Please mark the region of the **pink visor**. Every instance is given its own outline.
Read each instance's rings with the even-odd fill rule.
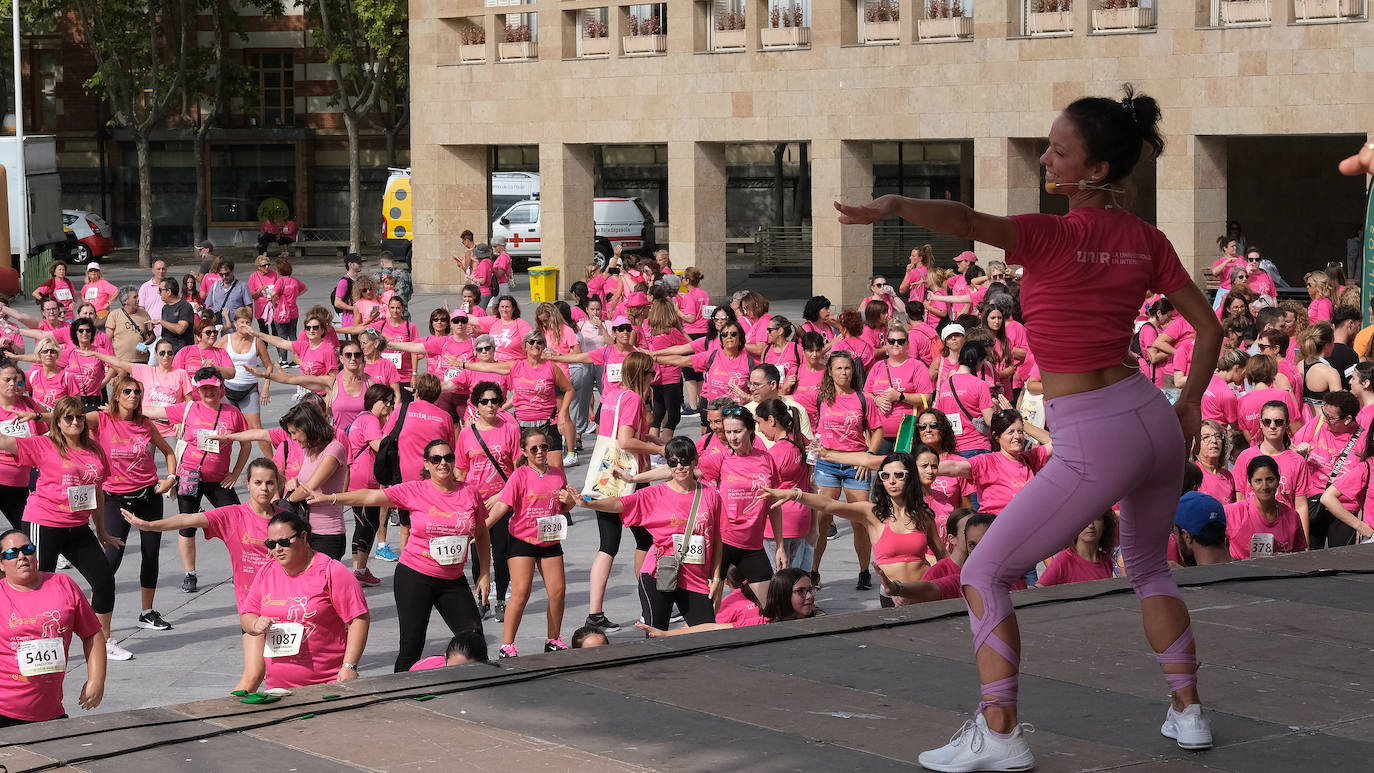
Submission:
[[[205,386],[223,386],[223,381],[221,377],[217,375],[214,375],[192,381],[193,387],[198,388]]]

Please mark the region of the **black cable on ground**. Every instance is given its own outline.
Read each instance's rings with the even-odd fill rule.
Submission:
[[[14,773],[34,773],[186,743],[196,742],[277,725],[285,722],[369,707],[391,701],[439,696],[533,681],[545,678],[784,642],[889,629],[967,616],[967,610],[952,610],[935,616],[912,620],[874,622],[829,631],[800,631],[776,637],[709,644],[666,651],[656,651],[590,663],[551,666],[488,677],[452,679],[418,688],[409,687],[375,691],[365,700],[345,703],[349,698],[310,701],[291,707],[303,709],[295,715],[170,739],[155,741],[110,752],[100,752],[15,771]],[[1252,575],[1179,583],[1179,588],[1197,588],[1236,583],[1310,579],[1346,575],[1374,575],[1374,569],[1321,569],[1300,573]],[[1092,600],[1134,592],[1130,586],[1109,589],[1086,595],[1040,600],[1015,605],[1016,610],[1058,605],[1078,601]],[[244,716],[240,712],[138,724],[139,730]],[[118,732],[118,728],[49,737],[32,742],[0,744],[0,748],[16,747]]]

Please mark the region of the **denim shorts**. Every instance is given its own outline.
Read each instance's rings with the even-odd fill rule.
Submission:
[[[819,487],[840,488],[865,491],[870,490],[870,481],[857,479],[858,468],[852,465],[842,465],[822,459],[818,459],[815,465],[814,478],[815,484]]]

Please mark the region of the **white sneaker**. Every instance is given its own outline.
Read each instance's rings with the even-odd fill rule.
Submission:
[[[1023,734],[1035,731],[1029,724],[1021,723],[1014,727],[1009,738],[1000,738],[989,730],[984,716],[980,713],[973,720],[966,722],[944,747],[924,752],[918,756],[919,763],[927,769],[947,773],[965,773],[973,771],[1024,771],[1032,769],[1036,763]]]
[[[568,450],[563,457],[564,468],[576,466],[578,462],[578,458],[576,453]]]
[[[73,568],[72,563],[64,556],[59,556],[56,565],[56,570],[64,570]]]
[[[1161,735],[1176,740],[1179,747],[1188,750],[1201,750],[1210,749],[1213,745],[1210,723],[1203,713],[1201,704],[1192,704],[1179,713],[1169,706],[1164,723],[1161,728]]]
[[[666,460],[664,456],[659,454],[652,454],[650,460],[651,467],[660,467],[666,465]]]
[[[106,647],[107,658],[111,660],[122,661],[126,661],[132,659],[134,654],[112,641],[107,640]]]

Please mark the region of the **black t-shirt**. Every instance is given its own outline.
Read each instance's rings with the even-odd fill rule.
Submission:
[[[185,322],[189,323],[184,333],[177,333],[163,326],[163,337],[177,350],[193,343],[194,339],[194,311],[191,304],[183,299],[178,299],[175,303],[165,304],[162,309],[161,318],[162,322],[171,322],[176,323]]]
[[[1359,363],[1359,358],[1350,346],[1339,343],[1334,343],[1332,352],[1327,360],[1330,365],[1337,370],[1340,375],[1342,389],[1349,390],[1350,375],[1353,368]]]

